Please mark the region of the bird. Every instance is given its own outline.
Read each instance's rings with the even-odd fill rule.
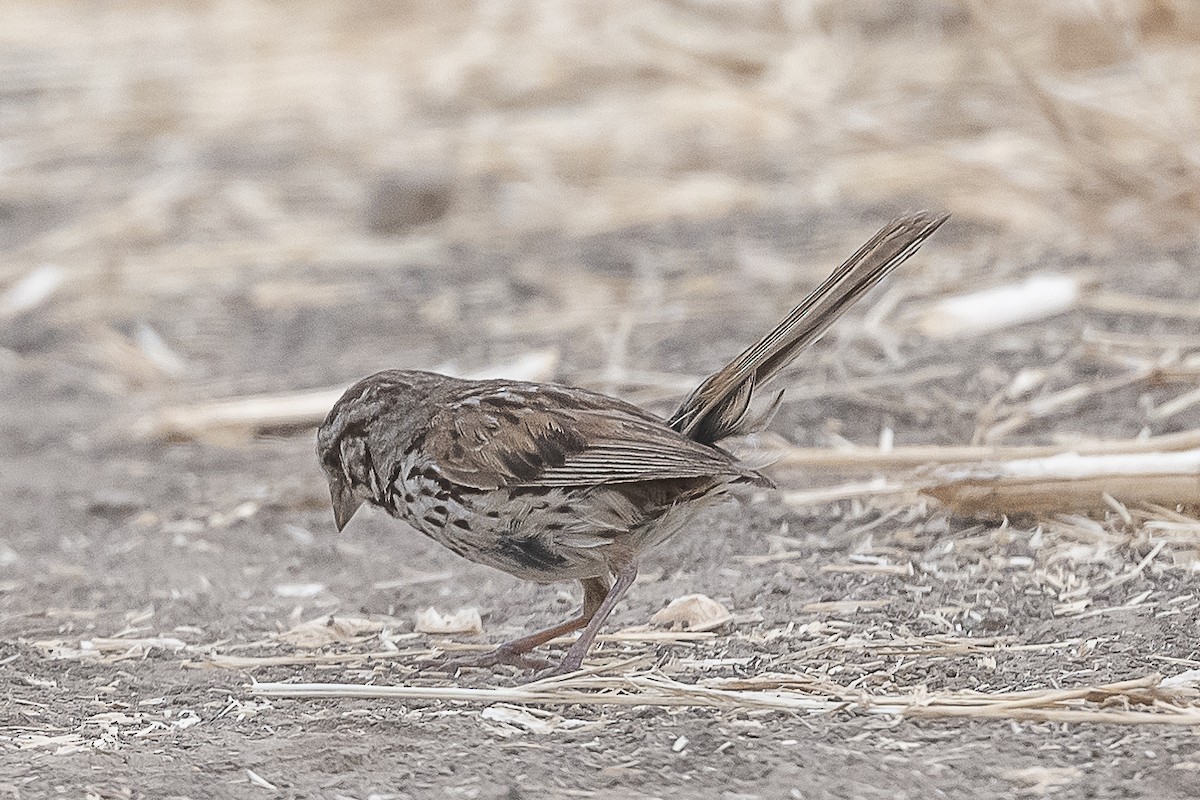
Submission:
[[[891,220],[797,305],[778,325],[697,386],[667,419],[622,400],[584,388],[500,379],[466,380],[425,371],[391,369],[355,382],[334,405],[317,432],[317,456],[328,483],[336,528],[341,531],[364,503],[384,510],[460,556],[536,583],[579,580],[583,593],[581,610],[564,622],[509,641],[482,655],[450,662],[454,667],[510,665],[550,675],[577,672],[610,612],[636,579],[640,556],[687,526],[701,509],[739,485],[770,486],[769,479],[720,446],[721,441],[761,429],[783,397],[780,391],[764,414],[751,413],[752,398],[830,327],[847,309],[909,257],[949,216],[918,212]],[[582,631],[557,663],[533,653],[536,648],[577,630]]]

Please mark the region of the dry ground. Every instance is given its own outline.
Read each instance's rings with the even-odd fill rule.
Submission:
[[[1200,794],[1196,689],[1199,523],[1188,510],[1117,497],[1098,511],[1068,496],[1051,512],[982,519],[955,514],[909,490],[923,472],[830,464],[850,446],[1060,445],[1200,429],[1200,289],[1195,282],[1198,20],[1188,3],[958,4],[623,2],[607,4],[17,3],[0,9],[0,498],[0,796],[43,797],[1190,797]],[[745,495],[650,557],[593,660],[598,673],[522,695],[515,673],[436,673],[442,655],[560,619],[576,602],[571,587],[534,587],[462,561],[376,513],[334,534],[308,428],[164,436],[152,423],[166,406],[342,385],[383,366],[502,371],[539,365],[548,378],[610,390],[659,410],[769,326],[889,215],[920,204],[956,214],[921,254],[799,366],[770,436],[741,446],[780,457],[799,444],[832,455],[823,463],[775,468],[780,490]],[[1064,276],[1078,292],[1029,323],[940,336],[927,317],[940,299],[1042,273]],[[734,613],[718,630],[689,636],[645,627],[652,612],[690,591],[710,594]],[[412,697],[300,699],[263,694],[268,682],[412,686]],[[417,634],[413,618],[424,607],[481,609],[483,636]]]

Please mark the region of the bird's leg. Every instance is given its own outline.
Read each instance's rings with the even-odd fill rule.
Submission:
[[[600,604],[591,616],[581,634],[568,650],[559,664],[543,674],[538,674],[538,678],[564,674],[579,670],[597,634],[616,604],[636,579],[637,573],[637,561],[630,560],[616,571],[615,580]]]
[[[610,592],[609,581],[605,576],[581,579],[584,595],[579,615],[559,624],[502,644],[493,650],[478,656],[452,660],[443,665],[449,667],[487,667],[503,664],[525,668],[544,669],[553,664],[548,660],[528,653],[532,649],[588,625],[602,607]]]

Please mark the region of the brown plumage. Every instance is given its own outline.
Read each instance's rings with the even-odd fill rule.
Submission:
[[[735,484],[770,482],[716,445],[721,439],[749,432],[767,415],[750,416],[752,395],[812,344],[846,309],[910,256],[947,218],[921,213],[895,220],[880,231],[765,336],[700,385],[667,421],[613,397],[578,388],[501,380],[466,381],[426,372],[390,370],[360,380],[337,402],[318,432],[318,455],[329,482],[337,528],[341,530],[364,501],[379,506],[464,557],[537,582],[580,579],[585,595],[580,614],[567,622],[507,643],[472,664],[544,665],[528,651],[562,634],[585,628],[555,671],[578,669],[605,617],[635,578],[639,554],[677,532],[705,504]]]

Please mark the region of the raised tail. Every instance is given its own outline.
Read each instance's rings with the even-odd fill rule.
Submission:
[[[785,368],[806,348],[822,336],[832,323],[853,304],[916,251],[922,242],[950,216],[920,212],[893,220],[877,233],[798,305],[776,327],[717,372],[710,376],[687,397],[668,422],[672,427],[696,441],[711,444],[730,436],[747,433],[754,427],[747,415],[754,390],[763,385]]]

